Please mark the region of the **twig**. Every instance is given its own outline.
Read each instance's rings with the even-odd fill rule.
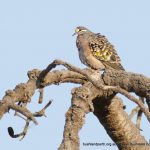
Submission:
[[[20,100],[17,105],[22,107],[26,107],[27,105],[27,103],[22,103]],[[21,118],[26,121],[26,119],[16,111],[15,112],[14,116],[17,116]]]
[[[136,123],[137,128],[141,130],[142,132],[142,129],[140,129],[141,121],[142,117],[142,113],[143,113],[141,110],[141,109],[138,111]]]
[[[139,105],[138,107],[137,105],[136,108],[132,109],[132,110],[129,116],[131,120],[133,118],[135,114],[137,114],[140,109]]]
[[[98,79],[100,79],[99,77],[97,80],[93,80],[91,76],[92,75],[89,75],[86,71],[72,65],[68,63],[61,60],[55,60],[50,64],[49,64],[47,68],[43,70],[39,76],[39,80],[42,82],[44,78],[45,78],[48,73],[49,72],[58,65],[62,65],[71,71],[73,71],[77,73],[79,73],[87,78],[87,80],[93,83],[96,87],[98,86],[102,88],[103,87],[99,84],[97,84]]]
[[[150,112],[149,111],[140,100],[131,95],[130,93],[123,89],[119,87],[111,87],[110,89],[125,96],[126,97],[130,100],[136,103],[140,108],[147,118],[150,123]]]
[[[18,134],[14,134],[14,131],[12,127],[8,127],[8,131],[9,135],[13,138],[17,138],[22,136],[23,137],[19,140],[22,140],[25,136],[27,132],[29,125],[30,120],[28,119],[26,122],[23,132],[22,132]]]
[[[26,108],[25,107],[21,107],[13,103],[12,102],[9,106],[9,108],[10,108],[22,114],[28,118],[28,119],[33,121],[35,124],[36,126],[38,123],[31,112]]]
[[[35,118],[36,117],[40,117],[45,116],[46,118],[45,111],[50,105],[51,105],[52,101],[51,99],[45,106],[43,109],[38,112],[37,112],[33,114]]]
[[[26,121],[28,119],[25,118],[17,112],[15,112],[15,116],[17,116]]]
[[[24,138],[27,133],[30,121],[31,120],[27,120],[26,123],[26,124],[23,131],[21,136],[22,136],[20,140],[20,141]]]
[[[146,102],[148,106],[149,110],[150,113],[150,99],[147,99],[146,97]]]
[[[137,118],[136,123],[137,128],[140,129],[140,126],[142,117],[142,113],[143,113],[141,109],[140,109],[137,114]],[[139,101],[140,100],[144,105],[144,98],[140,97]]]
[[[24,129],[21,133],[18,134],[14,134],[14,131],[12,127],[8,127],[8,131],[9,135],[13,138],[16,138],[21,137],[20,141],[21,140],[25,137],[25,136],[27,133],[30,121],[32,120],[28,119],[24,119],[26,122]],[[52,101],[51,99],[44,107],[43,109],[38,112],[37,112],[33,114],[34,117],[38,117],[47,116],[45,114],[45,110],[51,105]],[[17,115],[20,117],[20,116],[18,113]]]
[[[39,103],[41,104],[43,101],[43,97],[44,89],[42,88],[40,88],[39,91],[40,94],[38,102]]]
[[[135,107],[137,108],[134,108],[129,116],[131,118],[133,118],[134,115],[137,114],[136,125],[136,127],[142,131],[140,128],[141,121],[142,117],[142,113],[143,113],[139,106]],[[140,97],[139,100],[143,103],[144,103],[144,99]]]

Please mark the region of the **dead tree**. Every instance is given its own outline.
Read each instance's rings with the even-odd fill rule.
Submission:
[[[10,108],[14,110],[16,115],[25,119],[26,123],[24,128],[22,132],[18,134],[14,134],[14,129],[11,127],[8,128],[9,135],[13,138],[21,137],[21,140],[26,135],[30,122],[32,121],[36,124],[38,124],[36,117],[41,117],[45,115],[45,111],[51,103],[50,100],[45,107],[40,111],[35,113],[31,113],[25,106],[32,101],[32,97],[37,89],[39,89],[40,95],[38,103],[42,103],[43,99],[43,91],[45,87],[53,84],[57,84],[69,82],[74,83],[80,84],[82,86],[72,89],[71,94],[72,94],[71,105],[66,114],[66,120],[64,128],[63,137],[62,143],[60,145],[59,150],[78,150],[79,148],[80,142],[78,134],[84,123],[85,115],[92,111],[99,121],[104,127],[108,134],[111,138],[116,144],[120,150],[139,150],[139,145],[141,150],[150,150],[149,143],[145,139],[140,133],[140,125],[142,112],[146,116],[148,121],[150,122],[150,79],[141,74],[137,74],[129,72],[112,70],[106,70],[103,72],[96,71],[88,68],[82,69],[76,67],[66,62],[59,60],[54,60],[46,69],[42,70],[35,69],[28,72],[29,80],[25,83],[18,84],[15,89],[6,91],[5,95],[0,102],[0,117],[2,118],[5,113],[9,112]],[[127,114],[124,109],[123,100],[115,95],[118,93],[122,94],[130,100],[137,104],[137,107],[132,111],[131,116]],[[67,69],[59,70],[52,70],[58,65],[62,65]],[[131,120],[132,116],[137,114],[137,122],[135,125]],[[143,99],[138,99],[131,94],[131,91],[137,95]]]

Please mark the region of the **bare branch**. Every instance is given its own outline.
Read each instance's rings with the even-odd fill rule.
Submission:
[[[34,116],[27,108],[18,106],[19,105],[16,105],[13,103],[9,105],[9,109],[10,108],[22,114],[28,118],[30,120],[32,120],[37,126],[38,123],[34,117]]]
[[[133,96],[127,92],[127,91],[123,89],[118,86],[108,86],[104,85],[100,77],[100,74],[98,72],[94,72],[92,75],[85,71],[70,64],[66,62],[60,60],[56,60],[54,61],[42,72],[40,77],[42,78],[46,76],[49,71],[54,68],[58,65],[62,65],[68,68],[69,70],[79,73],[87,78],[87,80],[91,82],[94,86],[101,90],[101,89],[106,90],[112,90],[113,92],[120,93],[127,97],[129,99],[137,104],[144,113],[150,123],[150,113],[148,109],[144,106],[142,102],[141,102]],[[121,72],[123,74],[124,71],[119,71],[116,73]],[[92,70],[91,71],[92,73]]]
[[[25,137],[25,136],[27,133],[28,128],[29,126],[29,122],[31,121],[27,120],[26,123],[26,124],[23,131],[22,132],[18,134],[14,134],[14,131],[12,127],[8,127],[8,131],[9,135],[13,138],[16,138],[21,137],[20,141],[21,140]]]
[[[140,97],[144,97],[148,100],[150,100],[149,98],[150,94],[150,78],[148,78],[143,75],[129,72],[113,70],[105,70],[105,71],[102,77],[105,84],[111,86],[118,86],[123,89],[129,92],[133,92]]]
[[[148,143],[142,135],[140,135],[140,131],[132,122],[125,111],[122,109],[123,105],[121,99],[115,96],[113,99],[107,99],[103,97],[96,98],[93,102],[94,104],[94,113],[97,117],[106,130],[108,134],[111,138],[117,145],[119,149],[124,150],[139,150],[139,146],[140,146],[140,150],[149,150],[150,148],[148,145]],[[132,145],[132,143],[134,144],[136,145]],[[140,144],[142,145],[137,145]]]
[[[43,100],[43,88],[52,84],[58,84],[66,82],[81,84],[82,86],[78,88],[72,89],[72,103],[66,115],[66,121],[63,140],[59,148],[60,150],[69,149],[71,147],[76,150],[79,149],[79,142],[78,131],[82,128],[84,121],[85,114],[93,111],[107,131],[109,135],[117,144],[117,146],[123,150],[128,149],[128,144],[132,142],[143,143],[147,143],[143,136],[141,136],[139,131],[124,111],[123,108],[123,104],[121,104],[120,99],[116,97],[116,93],[120,93],[138,105],[149,121],[150,121],[150,113],[143,103],[128,92],[133,92],[138,95],[146,98],[147,103],[149,108],[150,92],[150,79],[147,78],[141,75],[125,72],[126,71],[107,70],[102,74],[98,71],[90,69],[81,69],[74,66],[66,62],[59,60],[54,60],[45,70],[41,71],[36,69],[28,72],[29,79],[26,83],[17,85],[14,90],[8,90],[0,103],[0,118],[11,109],[15,110],[17,112],[26,117],[26,124],[24,129],[22,133],[18,134],[14,134],[14,130],[10,127],[9,130],[9,134],[14,137],[21,135],[24,137],[26,135],[30,120],[37,124],[35,117],[45,116],[45,110],[51,103],[51,101],[40,111],[36,113],[32,113],[24,106],[18,106],[17,103],[23,103],[27,104],[32,101],[32,97],[37,89],[42,89],[40,92],[39,102],[41,103]],[[50,71],[58,65],[64,65],[68,70],[58,70]],[[137,125],[141,121],[137,120]],[[132,135],[132,134],[136,134],[136,138]],[[141,116],[140,111],[139,113],[139,119]]]
[[[123,105],[120,99],[114,96],[111,92],[107,91],[98,90],[97,88],[90,83],[86,83],[81,87],[73,89],[72,94],[72,104],[68,111],[66,115],[66,119],[65,126],[62,143],[61,144],[59,148],[59,150],[70,150],[70,145],[72,149],[73,150],[78,150],[79,148],[79,138],[78,134],[80,129],[82,128],[84,121],[85,114],[94,111],[94,113],[98,118],[104,127],[111,138],[112,138],[119,148],[123,147],[122,150],[130,149],[131,150],[135,149],[130,146],[130,143],[142,143],[146,144],[148,142],[143,138],[145,137],[141,136],[139,131],[136,126],[132,123],[128,116],[123,109]],[[146,147],[142,147],[141,145],[141,150],[145,149],[147,150],[150,148]],[[131,134],[132,133],[132,136],[130,136]],[[136,135],[136,137],[134,136],[133,135]],[[93,105],[94,102],[94,107]]]
[[[91,84],[87,83],[81,87],[77,88],[74,88],[72,91],[72,104],[68,111],[67,110],[66,116],[66,120],[64,129],[63,138],[62,142],[59,148],[59,150],[70,150],[70,146],[72,150],[77,150],[79,149],[79,145],[80,141],[79,140],[79,136],[78,134],[84,123],[85,115],[90,112],[93,111],[93,106],[91,97],[94,97],[92,96],[99,93],[97,92],[94,94],[88,89]]]
[[[140,109],[139,105],[138,107],[137,105],[136,108],[132,109],[132,110],[129,116],[131,119],[135,116],[133,115],[136,115]]]
[[[130,100],[136,103],[140,108],[143,113],[144,113],[150,123],[150,112],[149,111],[140,100],[136,98],[130,94],[128,93],[130,92],[125,91],[127,90],[122,89],[119,87],[110,87],[109,89],[114,91],[115,92],[119,93],[125,96]]]
[[[50,105],[51,105],[52,101],[51,99],[44,107],[43,109],[38,112],[37,112],[33,114],[35,118],[36,117],[40,117],[45,116],[46,118],[45,111]]]
[[[21,137],[20,141],[21,140],[26,136],[24,135],[26,135],[28,130],[29,124],[31,120],[27,119],[25,119],[23,118],[26,122],[25,126],[22,132],[18,134],[14,134],[14,131],[12,127],[8,127],[8,131],[9,135],[13,138],[16,138]],[[43,109],[38,112],[34,113],[33,115],[34,117],[38,117],[47,116],[45,114],[45,110],[51,105],[52,101],[51,99],[44,107]],[[18,114],[17,113],[18,116],[22,118],[23,117],[21,116]]]

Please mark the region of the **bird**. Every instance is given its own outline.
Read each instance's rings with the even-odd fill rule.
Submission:
[[[80,59],[83,64],[95,70],[115,69],[116,70],[125,70],[121,64],[121,62],[120,58],[117,53],[114,47],[108,40],[105,36],[100,34],[101,33],[95,33],[91,31],[85,27],[81,26],[77,26],[79,27],[76,27],[75,32],[72,36],[77,35],[76,41],[76,45],[78,49]]]

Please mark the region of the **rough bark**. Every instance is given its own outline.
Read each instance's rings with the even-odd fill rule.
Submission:
[[[111,70],[106,70],[103,75],[103,80],[106,85],[117,86],[118,86],[124,89],[129,92],[133,92],[139,96],[147,98],[149,101],[150,99],[150,79],[141,74],[138,74],[129,72],[121,71],[123,72],[113,70],[109,71]]]
[[[149,150],[150,148],[147,144],[147,142],[141,134],[139,130],[131,120],[123,108],[123,103],[121,99],[115,96],[117,92],[124,95],[132,101],[136,103],[144,113],[147,117],[148,120],[150,120],[150,114],[148,110],[144,105],[144,104],[130,94],[129,92],[133,92],[139,96],[145,97],[148,105],[149,103],[150,83],[150,79],[142,75],[126,72],[124,71],[106,70],[101,76],[99,72],[88,69],[80,69],[67,63],[62,61],[57,60],[52,63],[45,69],[42,71],[35,69],[28,72],[29,79],[26,83],[17,85],[14,90],[8,90],[3,98],[0,102],[0,117],[2,118],[5,113],[12,109],[20,113],[26,117],[28,125],[30,120],[37,124],[35,117],[42,116],[44,115],[45,110],[50,104],[46,106],[38,113],[34,114],[26,108],[26,105],[17,105],[17,103],[27,104],[32,101],[32,97],[37,89],[40,89],[41,94],[39,99],[39,103],[43,102],[42,101],[42,94],[44,87],[49,86],[52,84],[58,84],[66,82],[76,83],[81,84],[81,86],[72,90],[72,102],[70,107],[66,114],[66,119],[63,136],[63,139],[59,149],[60,150],[78,150],[80,143],[78,134],[84,123],[84,119],[86,114],[92,111],[97,117],[106,130],[108,134],[116,144],[120,150],[139,150],[139,145],[141,150]],[[58,65],[64,65],[68,70],[58,70],[50,71],[54,68]],[[12,129],[9,131],[13,132]],[[23,136],[25,133],[23,131]]]
[[[150,148],[147,142],[144,137],[140,135],[140,131],[130,119],[127,114],[123,109],[123,104],[121,99],[117,97],[112,98],[114,99],[97,98],[93,101],[94,105],[94,114],[96,115],[100,122],[104,127],[108,134],[116,144],[120,150],[146,150],[150,149]]]

